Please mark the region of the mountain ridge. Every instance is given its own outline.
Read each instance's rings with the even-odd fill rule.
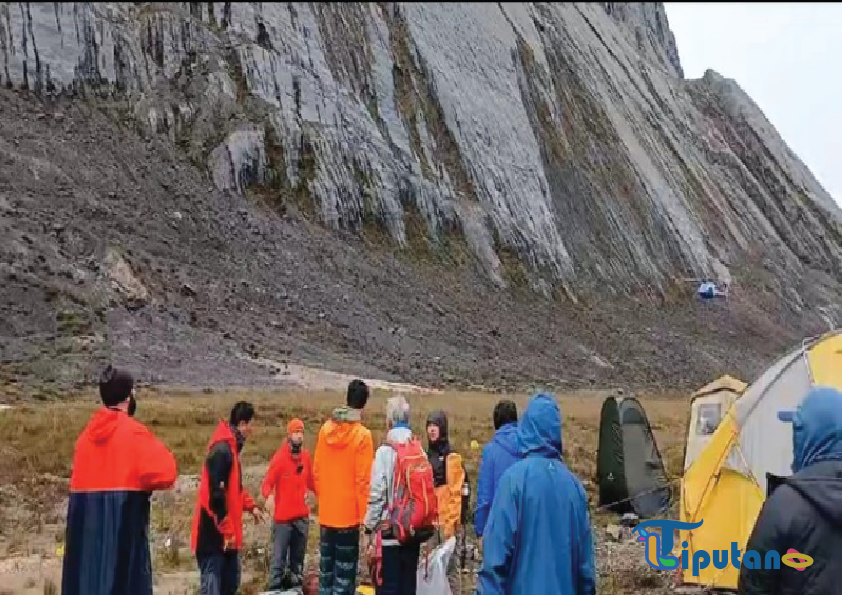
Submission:
[[[266,230],[292,234],[312,251],[296,257],[317,267],[319,249],[298,232],[282,232],[289,217],[302,217],[331,231],[320,243],[363,242],[370,246],[357,259],[379,261],[376,250],[433,263],[418,279],[417,291],[424,294],[446,270],[464,296],[490,296],[494,287],[511,315],[541,326],[535,300],[571,329],[570,344],[557,349],[579,363],[574,377],[622,379],[637,356],[617,346],[622,311],[653,321],[628,326],[629,338],[651,334],[717,344],[694,370],[674,374],[692,383],[724,367],[749,345],[725,332],[754,326],[745,339],[774,338],[758,349],[757,362],[804,333],[819,330],[842,315],[837,300],[842,263],[839,209],[740,86],[710,70],[696,80],[685,80],[673,34],[661,3],[471,5],[374,3],[325,4],[209,3],[3,3],[0,9],[4,56],[3,85],[37,94],[46,105],[91,104],[131,132],[120,132],[98,119],[92,139],[132,134],[150,144],[162,141],[204,173],[181,191],[193,197],[208,182],[214,192],[193,205],[221,217],[225,230],[203,225],[201,234],[221,234],[200,243],[246,242],[222,204],[237,205]],[[382,336],[383,329],[414,334],[400,304],[384,303],[357,309],[365,322],[349,323],[340,308],[324,314],[318,340],[301,330],[288,330],[286,339],[311,356],[320,350],[411,380],[495,376],[479,364],[484,352],[446,330],[438,347]],[[182,310],[197,297],[162,288],[181,283],[153,267],[142,282],[160,308]],[[715,315],[700,314],[691,292],[702,277],[730,282],[731,296]],[[162,165],[149,156],[106,166],[108,157],[87,146],[95,169],[121,171],[128,181],[136,168],[168,167],[185,174],[187,165]],[[283,298],[253,298],[280,319],[309,318],[319,304],[292,308]],[[126,297],[105,309],[122,322],[100,322],[102,346],[139,315],[123,313]],[[511,320],[510,338],[475,339],[495,354],[516,348],[527,329]],[[550,359],[518,359],[516,377],[552,378]],[[486,328],[469,300],[453,294],[453,312],[465,317],[464,329]],[[124,270],[107,252],[130,240],[119,235],[85,257]],[[153,250],[178,270],[197,266],[171,246]],[[149,209],[164,209],[175,181],[163,182],[171,188],[150,189]],[[641,362],[648,384],[680,364]],[[241,332],[240,345],[254,343],[251,332],[274,353],[281,349],[262,331]],[[105,216],[137,206],[98,195]],[[473,355],[446,374],[434,359],[456,359],[458,351]],[[345,335],[357,325],[380,329],[370,341]],[[263,267],[287,267],[277,245]],[[13,113],[59,110],[9,102]],[[21,160],[38,172],[41,148]],[[7,131],[17,142],[28,133],[10,122]],[[674,308],[674,330],[656,319]],[[251,285],[265,273],[251,270],[242,276]],[[182,205],[182,217],[208,219]],[[178,325],[202,328],[193,314]],[[173,364],[166,376],[183,374],[184,365]],[[208,343],[225,330],[205,329]],[[33,179],[25,183],[35,190],[47,182]],[[73,179],[61,160],[52,166]],[[358,354],[367,341],[376,355]],[[592,355],[614,368],[593,366]],[[19,324],[9,334],[19,346]],[[130,268],[143,266],[124,254]],[[105,293],[102,279],[90,286]]]

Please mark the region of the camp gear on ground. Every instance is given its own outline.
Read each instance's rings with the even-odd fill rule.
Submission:
[[[842,389],[842,331],[835,331],[806,340],[772,364],[751,384],[733,404],[722,420],[703,451],[698,455],[684,474],[681,491],[680,521],[696,523],[703,520],[703,525],[697,529],[680,531],[679,542],[688,541],[688,560],[692,561],[694,553],[700,550],[711,552],[735,541],[743,553],[746,542],[767,495],[767,482],[770,475],[782,477],[790,475],[793,458],[792,425],[779,420],[778,411],[795,410],[812,385],[823,385]],[[720,571],[711,564],[694,577],[691,564],[683,573],[684,583],[736,590],[739,571],[730,564]]]
[[[449,595],[453,593],[447,576],[447,570],[456,545],[456,537],[452,537],[431,551],[428,557],[421,557],[416,573],[416,587],[415,594],[430,595]]]
[[[77,440],[72,465],[62,572],[62,594],[151,593],[153,584],[148,537],[150,514],[150,491],[169,489],[175,482],[178,473],[174,456],[146,427],[123,412],[103,407],[95,412]]]
[[[562,461],[562,439],[561,412],[555,399],[551,395],[539,394],[531,400],[519,424],[518,433],[518,447],[521,458],[502,477],[493,503],[483,539],[483,560],[477,583],[477,594],[596,594],[595,553],[586,493],[581,482]]]
[[[477,499],[474,517],[474,524],[476,536],[481,538],[497,486],[502,475],[517,459],[517,422],[511,422],[501,426],[495,433],[492,439],[483,450],[480,463],[477,486]]]
[[[360,421],[359,411],[344,407],[335,408],[330,419],[321,427],[313,457],[313,475],[319,506],[319,521],[321,526],[339,529],[362,525],[369,497],[369,487],[374,450],[371,433]]]
[[[603,403],[601,410],[597,459],[597,474],[599,493],[599,505],[618,513],[633,512],[642,518],[654,517],[668,509],[672,493],[661,456],[644,409],[638,400],[632,397],[621,397],[609,396]]]
[[[842,393],[832,388],[814,387],[802,403],[793,420],[794,475],[780,478],[781,482],[764,504],[744,551],[738,582],[738,592],[746,594],[792,593],[797,594],[842,594],[842,577],[835,567],[842,544],[842,412]],[[745,553],[754,550],[762,558],[769,550],[776,550],[781,557],[792,550],[811,556],[813,563],[797,572],[781,563],[779,569],[768,569],[765,563],[749,570],[745,564]]]

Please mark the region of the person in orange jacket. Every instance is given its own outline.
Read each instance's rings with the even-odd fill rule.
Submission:
[[[287,426],[287,439],[273,456],[262,486],[263,497],[274,502],[273,553],[268,590],[271,591],[303,587],[303,567],[308,535],[310,510],[306,500],[307,490],[315,492],[310,455],[304,445],[304,423],[298,419],[292,419]],[[284,581],[288,569],[290,581]]]
[[[129,372],[108,366],[100,379],[99,390],[103,407],[96,411],[76,442],[71,475],[61,586],[61,594],[152,594],[153,585],[149,544],[150,492],[172,488],[177,478],[177,468],[174,456],[146,427],[132,417],[135,409],[134,380]]]
[[[253,405],[247,402],[239,402],[232,408],[228,422],[220,421],[208,445],[208,454],[202,467],[192,528],[191,546],[200,570],[200,594],[236,594],[241,579],[239,553],[243,545],[242,515],[244,511],[252,514],[256,522],[262,521],[262,511],[242,485],[242,474],[240,454],[246,439],[252,433],[255,413]]]
[[[360,530],[363,525],[367,507],[374,449],[371,433],[361,422],[361,413],[369,398],[369,389],[363,380],[357,379],[349,383],[345,407],[336,408],[320,430],[314,457],[314,480],[319,506],[320,544],[320,594],[355,594],[360,545]]]
[[[463,457],[452,448],[449,438],[447,415],[441,410],[435,410],[428,415],[427,422],[428,449],[427,455],[433,469],[435,490],[438,504],[440,538],[445,541],[453,536],[457,537],[457,552],[462,568],[467,554],[466,531],[470,509],[470,483],[464,464]]]

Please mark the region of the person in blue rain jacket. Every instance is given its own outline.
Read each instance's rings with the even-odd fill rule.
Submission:
[[[518,460],[517,435],[517,406],[512,400],[500,400],[495,407],[493,413],[493,421],[495,432],[493,439],[485,447],[482,454],[477,485],[477,499],[474,516],[475,533],[478,538],[482,538],[493,499],[503,473]]]
[[[520,459],[503,474],[492,505],[483,540],[483,564],[478,576],[477,594],[596,594],[593,540],[587,499],[583,485],[562,461],[561,418],[560,408],[552,396],[544,393],[533,396],[519,424],[517,435]]]

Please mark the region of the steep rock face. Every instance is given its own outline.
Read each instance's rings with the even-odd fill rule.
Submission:
[[[710,71],[699,81],[685,81],[663,6],[658,3],[527,4],[73,3],[3,3],[0,13],[4,83],[43,92],[82,91],[125,103],[148,129],[168,134],[208,168],[216,187],[241,193],[258,184],[281,202],[297,200],[332,227],[359,231],[382,227],[400,245],[419,241],[447,248],[446,239],[463,239],[497,283],[527,278],[544,291],[561,285],[572,298],[590,291],[667,292],[677,278],[709,276],[730,280],[730,269],[764,252],[779,273],[801,275],[804,266],[840,274],[839,209],[738,85]]]

